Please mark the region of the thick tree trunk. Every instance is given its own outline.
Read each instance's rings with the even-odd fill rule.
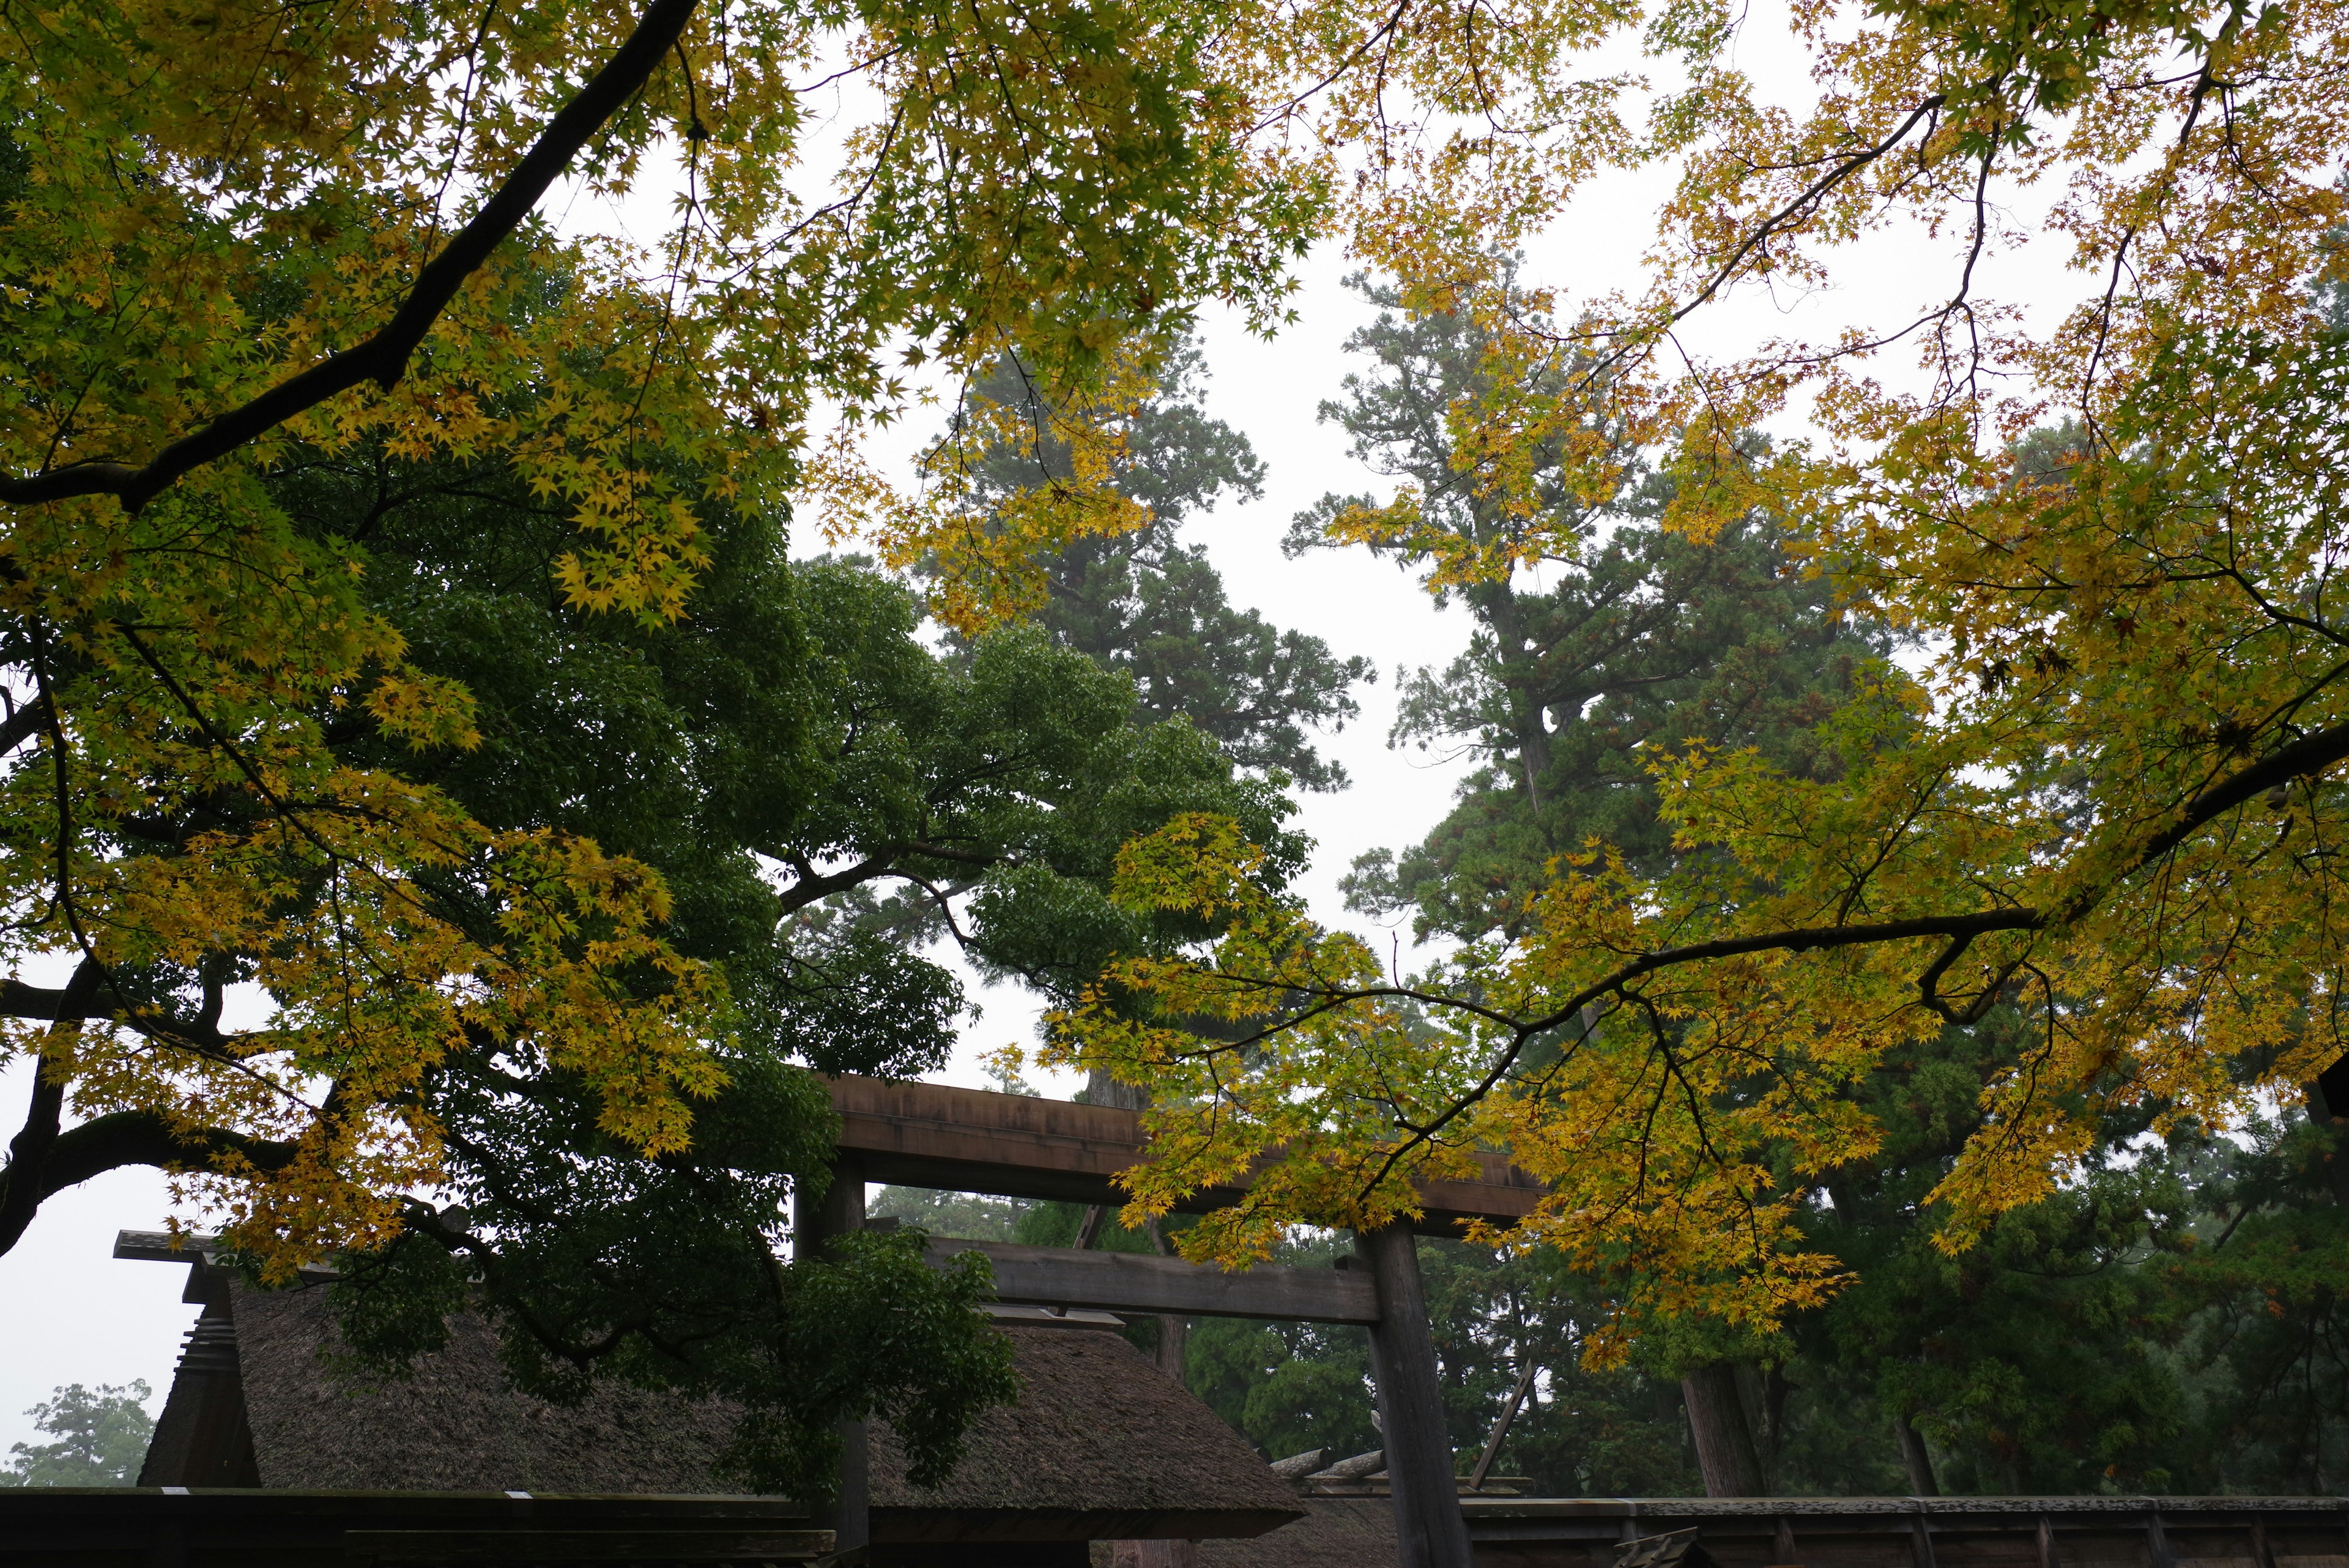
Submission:
[[[1759,1497],[1765,1491],[1760,1458],[1751,1420],[1739,1390],[1735,1366],[1723,1362],[1694,1370],[1682,1379],[1683,1398],[1707,1493],[1711,1497]]]
[[[1187,1386],[1185,1376],[1188,1318],[1164,1314],[1159,1319],[1161,1332],[1157,1354],[1157,1366],[1176,1382]]]
[[[1904,1416],[1895,1420],[1895,1434],[1912,1494],[1921,1498],[1940,1495],[1930,1453],[1920,1433],[1913,1426],[1910,1417]]]
[[[1133,1110],[1146,1108],[1147,1094],[1139,1087],[1121,1081],[1107,1072],[1096,1069],[1088,1074],[1085,1096],[1089,1103]]]
[[[1158,1319],[1161,1332],[1155,1358],[1159,1367],[1178,1383],[1187,1386],[1185,1376],[1188,1319],[1181,1315],[1161,1314]],[[1174,1257],[1174,1250],[1161,1231],[1158,1221],[1154,1219],[1147,1222],[1146,1232],[1155,1251],[1162,1256]]]
[[[2306,1090],[2310,1119],[2331,1135],[2332,1147],[2325,1159],[2328,1181],[2337,1203],[2349,1208],[2349,1055],[2331,1064]]]
[[[812,1258],[833,1238],[861,1231],[865,1223],[865,1190],[862,1169],[852,1160],[842,1157],[835,1164],[833,1181],[822,1195],[793,1194],[795,1256]],[[842,1455],[837,1493],[831,1502],[812,1510],[813,1528],[835,1532],[835,1549],[843,1552],[865,1547],[870,1540],[868,1433],[863,1421],[841,1424]]]
[[[1510,726],[1519,753],[1518,768],[1528,803],[1538,809],[1542,803],[1540,781],[1546,776],[1550,758],[1550,736],[1536,662],[1526,655],[1526,641],[1513,587],[1506,583],[1492,586],[1475,603],[1491,628],[1500,653],[1501,679],[1510,710]]]

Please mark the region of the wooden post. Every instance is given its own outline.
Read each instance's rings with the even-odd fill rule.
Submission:
[[[1909,1416],[1903,1415],[1894,1421],[1896,1439],[1904,1467],[1908,1473],[1912,1495],[1922,1497],[1939,1496],[1939,1490],[1929,1451],[1924,1440]]]
[[[1936,1568],[1936,1554],[1932,1544],[1931,1532],[1926,1508],[1920,1499],[1916,1503],[1917,1511],[1912,1517],[1911,1553],[1913,1568]]]
[[[1460,1502],[1415,1239],[1407,1224],[1398,1223],[1356,1235],[1358,1253],[1376,1283],[1381,1320],[1369,1329],[1376,1395],[1398,1540],[1400,1568],[1473,1568],[1472,1550]]]
[[[843,1156],[835,1161],[831,1185],[818,1198],[794,1191],[794,1256],[803,1259],[813,1258],[830,1239],[861,1230],[864,1223],[864,1183],[861,1168],[854,1158]],[[830,1504],[812,1509],[812,1527],[834,1532],[835,1549],[843,1552],[866,1546],[870,1541],[869,1470],[866,1428],[863,1422],[846,1422],[840,1428],[843,1449],[837,1495]]]

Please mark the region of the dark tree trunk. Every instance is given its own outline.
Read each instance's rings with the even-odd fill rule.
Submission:
[[[1140,1087],[1123,1082],[1106,1071],[1096,1069],[1089,1072],[1086,1087],[1086,1098],[1089,1103],[1133,1110],[1146,1108],[1147,1094]]]
[[[2327,1177],[2337,1203],[2349,1208],[2349,1056],[2345,1056],[2326,1068],[2307,1089],[2308,1109],[2311,1120],[2331,1135],[2332,1147],[2326,1158]]]
[[[1188,1319],[1181,1316],[1163,1315],[1158,1319],[1161,1328],[1157,1355],[1157,1366],[1178,1384],[1187,1386],[1185,1375]]]
[[[797,1258],[814,1258],[834,1238],[862,1231],[865,1222],[865,1191],[862,1170],[854,1161],[844,1158],[836,1160],[830,1186],[820,1195],[793,1193],[794,1249]],[[846,1552],[865,1547],[870,1540],[868,1432],[863,1421],[841,1424],[842,1454],[837,1493],[832,1501],[811,1510],[813,1528],[834,1531],[836,1550]]]
[[[1902,1460],[1907,1472],[1912,1495],[1925,1497],[1940,1496],[1930,1454],[1922,1437],[1907,1416],[1895,1420],[1895,1432]]]
[[[1750,1417],[1741,1397],[1735,1366],[1723,1362],[1697,1369],[1682,1378],[1683,1398],[1707,1493],[1711,1497],[1758,1497],[1765,1494],[1762,1467]]]
[[[1158,1366],[1178,1384],[1187,1386],[1185,1376],[1188,1318],[1181,1315],[1163,1314],[1158,1317],[1160,1331],[1156,1357]],[[1162,1256],[1175,1256],[1174,1250],[1164,1234],[1157,1220],[1154,1219],[1148,1222],[1146,1232],[1155,1251]]]

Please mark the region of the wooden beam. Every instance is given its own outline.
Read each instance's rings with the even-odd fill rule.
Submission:
[[[1263,1264],[1236,1272],[1172,1258],[932,1237],[928,1253],[935,1263],[963,1251],[978,1251],[991,1260],[999,1302],[1101,1311],[1367,1324],[1379,1319],[1375,1288],[1367,1275],[1338,1270]],[[800,1217],[802,1234],[814,1241],[847,1228],[862,1217],[862,1181],[839,1180],[815,1213]],[[173,1252],[164,1232],[119,1231],[116,1257],[200,1263],[217,1238],[190,1236],[184,1251]],[[322,1271],[308,1271],[305,1277],[332,1278]]]
[[[843,1121],[841,1150],[858,1158],[868,1179],[918,1187],[1098,1205],[1123,1205],[1130,1195],[1115,1184],[1116,1175],[1147,1158],[1139,1112],[1106,1106],[912,1082],[895,1082],[843,1075],[830,1079],[833,1104]],[[1508,1225],[1530,1213],[1546,1191],[1542,1185],[1495,1153],[1480,1153],[1477,1180],[1425,1182],[1419,1190],[1426,1211],[1413,1228],[1422,1234],[1455,1236],[1469,1218]],[[1203,1189],[1176,1206],[1183,1212],[1202,1212],[1233,1204],[1246,1189],[1244,1185]]]
[[[165,1262],[193,1264],[207,1261],[207,1256],[219,1249],[219,1237],[210,1234],[182,1233],[175,1238],[171,1232],[126,1230],[119,1230],[112,1255],[117,1260]]]
[[[705,1563],[724,1565],[750,1559],[775,1563],[812,1563],[833,1554],[833,1532],[823,1530],[771,1530],[697,1531],[688,1533],[651,1531],[566,1531],[397,1530],[350,1530],[343,1535],[344,1556],[358,1564],[483,1564],[502,1568],[521,1563],[638,1563],[655,1557],[666,1563]]]
[[[933,1237],[928,1254],[936,1265],[960,1252],[978,1251],[988,1258],[994,1271],[998,1301],[1121,1312],[1360,1324],[1375,1323],[1380,1315],[1376,1288],[1368,1274],[1338,1270],[1260,1264],[1239,1272],[1156,1256],[1030,1246]]]

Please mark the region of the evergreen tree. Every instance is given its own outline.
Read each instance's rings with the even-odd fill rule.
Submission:
[[[1259,500],[1264,469],[1245,435],[1204,412],[1205,359],[1195,342],[1186,337],[1169,349],[1152,396],[1123,420],[1116,489],[1150,511],[1146,526],[1113,536],[1084,538],[1041,560],[1050,593],[1037,618],[1059,643],[1133,677],[1138,716],[1146,723],[1181,717],[1222,743],[1243,768],[1280,771],[1303,788],[1328,791],[1345,786],[1343,768],[1319,756],[1306,735],[1311,728],[1340,728],[1360,712],[1350,687],[1375,678],[1374,666],[1363,656],[1339,658],[1321,639],[1274,627],[1255,610],[1234,607],[1205,548],[1179,542],[1182,524],[1222,497]],[[982,456],[978,498],[984,503],[1067,476],[1070,458],[1021,364],[1007,358],[967,395],[974,402],[1025,410],[1032,439],[1019,444],[998,443]]]
[[[1978,1122],[1983,1068],[2002,1050],[2013,1052],[2019,1020],[2002,1009],[1971,1028],[1952,1028],[1877,1079],[1864,1097],[1885,1138],[1873,1160],[1839,1171],[1807,1211],[1806,1231],[1848,1263],[1854,1277],[1825,1308],[1797,1319],[1767,1355],[1764,1436],[1778,1484],[1800,1491],[2023,1492],[2171,1491],[2186,1482],[2187,1397],[2172,1354],[2189,1308],[2172,1281],[2173,1264],[2190,1251],[2200,1199],[2191,1140],[2147,1144],[2146,1117],[2107,1127],[2074,1182],[2042,1202],[2000,1218],[1976,1247],[1953,1258],[1938,1250],[1920,1213]]]
[[[14,1444],[10,1466],[0,1471],[0,1486],[102,1487],[132,1484],[153,1433],[154,1422],[143,1407],[152,1392],[142,1379],[125,1386],[102,1385],[94,1389],[77,1384],[65,1386],[27,1412],[35,1418],[36,1429],[57,1439],[42,1445]]]
[[[1836,615],[1831,584],[1806,571],[1777,520],[1756,513],[1699,542],[1661,525],[1671,490],[1619,432],[1599,427],[1558,433],[1507,486],[1464,459],[1453,438],[1455,408],[1491,390],[1486,340],[1465,314],[1403,315],[1396,293],[1355,279],[1381,314],[1348,341],[1371,361],[1321,412],[1348,431],[1357,458],[1413,485],[1417,504],[1406,525],[1361,528],[1370,498],[1330,495],[1297,517],[1288,544],[1292,555],[1352,537],[1432,580],[1462,556],[1516,563],[1509,574],[1444,580],[1438,603],[1460,602],[1474,621],[1468,648],[1442,673],[1423,668],[1407,678],[1391,741],[1478,759],[1451,814],[1418,846],[1361,856],[1344,884],[1350,907],[1380,917],[1413,910],[1417,935],[1511,936],[1557,857],[1604,841],[1644,872],[1659,871],[1674,852],[1647,767],[1657,755],[1692,743],[1760,749],[1782,765],[1807,773],[1827,766],[1811,734],[1889,643]],[[1759,1490],[1752,1423],[1728,1381],[1734,1346],[1692,1343],[1685,1333],[1655,1364],[1678,1363],[1699,1447],[1748,1457],[1711,1476],[1715,1490]],[[1595,442],[1611,449],[1616,485],[1594,496],[1568,479],[1567,450]],[[1661,1480],[1675,1471],[1645,1460],[1644,1473]]]
[[[2013,1015],[2001,1012],[1889,1066],[1867,1092],[1885,1147],[1819,1194],[1806,1226],[1856,1274],[1831,1303],[1766,1341],[1700,1321],[1641,1323],[1632,1366],[1598,1374],[1578,1366],[1582,1329],[1611,1310],[1606,1282],[1568,1274],[1538,1256],[1501,1262],[1456,1247],[1423,1245],[1458,1449],[1470,1453],[1527,1357],[1555,1393],[1518,1416],[1501,1462],[1547,1490],[1669,1491],[1696,1488],[1702,1449],[1712,1490],[1813,1492],[2160,1490],[2195,1473],[2197,1401],[2232,1397],[2239,1425],[2249,1409],[2231,1366],[2192,1381],[2179,1373],[2178,1347],[2242,1316],[2196,1303],[2182,1272],[2210,1209],[2215,1163],[2182,1139],[2148,1150],[2144,1118],[2107,1128],[2078,1185],[1998,1223],[1976,1251],[1953,1260],[1934,1249],[1918,1211],[1979,1122],[1982,1074],[2017,1050]],[[1507,935],[1552,859],[1599,839],[1652,874],[1675,854],[1646,770],[1649,758],[1691,742],[1760,750],[1790,771],[1824,769],[1811,733],[1889,642],[1836,616],[1831,585],[1806,574],[1790,537],[1769,516],[1753,515],[1702,544],[1660,526],[1670,488],[1619,445],[1616,491],[1592,498],[1537,463],[1529,480],[1544,541],[1572,540],[1508,576],[1446,588],[1474,620],[1469,648],[1446,670],[1410,676],[1392,740],[1478,758],[1452,814],[1419,845],[1358,859],[1347,888],[1353,908],[1381,916],[1410,909],[1420,935]],[[1451,410],[1486,390],[1485,347],[1465,316],[1402,317],[1392,292],[1366,291],[1386,311],[1350,342],[1373,361],[1324,412],[1350,433],[1357,456],[1418,489],[1410,527],[1362,528],[1363,498],[1329,497],[1296,520],[1294,551],[1350,535],[1409,569],[1440,572],[1451,554],[1526,551],[1533,519],[1454,449]],[[2331,1414],[2312,1408],[2287,1442],[2304,1453]],[[2316,1323],[2331,1307],[2313,1286],[2292,1299]],[[2311,1341],[2299,1332],[2247,1335],[2278,1349]]]
[[[1557,437],[1517,490],[1506,494],[1454,450],[1450,416],[1455,405],[1489,389],[1485,342],[1466,315],[1403,316],[1394,291],[1353,280],[1382,314],[1347,342],[1372,366],[1346,379],[1344,399],[1322,404],[1322,416],[1346,429],[1359,459],[1416,487],[1414,524],[1371,536],[1371,549],[1431,576],[1459,554],[1526,562],[1508,576],[1444,587],[1436,602],[1459,602],[1474,621],[1468,648],[1443,672],[1423,668],[1407,677],[1391,741],[1478,760],[1451,815],[1418,846],[1359,857],[1346,885],[1351,907],[1381,916],[1412,909],[1418,931],[1471,938],[1512,928],[1551,860],[1599,837],[1650,869],[1671,853],[1645,764],[1661,751],[1699,740],[1723,748],[1760,747],[1780,763],[1806,771],[1817,764],[1809,732],[1848,692],[1861,666],[1888,653],[1885,638],[1835,616],[1831,584],[1806,572],[1776,521],[1756,514],[1702,544],[1659,525],[1671,490],[1615,432],[1599,429]],[[1610,494],[1589,497],[1566,483],[1558,459],[1569,439],[1615,442],[1619,483]],[[1287,546],[1292,555],[1334,544],[1332,526],[1371,500],[1330,494],[1295,519]]]
[[[2166,1281],[2190,1314],[2171,1360],[2172,1374],[2185,1388],[2189,1419],[2176,1469],[2196,1489],[2228,1492],[2325,1495],[2341,1491],[2349,1472],[2349,1313],[2344,1313],[2344,1281],[2349,1281],[2349,1170],[2338,1109],[2349,1108],[2349,1071],[2337,1064],[2313,1090],[2307,1115],[2284,1109],[2223,1137],[2203,1139],[2190,1152],[2198,1173],[2192,1245],[2180,1249]]]
[[[2237,1137],[2147,1133],[2155,1106],[2106,1129],[2077,1181],[2046,1202],[1998,1221],[1973,1252],[1950,1259],[1933,1247],[1919,1210],[1979,1120],[1982,1075],[2018,1049],[2016,1017],[2002,1011],[1894,1062],[1866,1091],[1886,1145],[1818,1194],[1806,1224],[1855,1274],[1832,1303],[1764,1342],[1697,1323],[1645,1324],[1632,1364],[1597,1371],[1581,1366],[1585,1331],[1613,1309],[1605,1282],[1569,1274],[1543,1254],[1508,1259],[1456,1242],[1423,1242],[1451,1436],[1464,1469],[1524,1368],[1538,1369],[1495,1467],[1552,1495],[1670,1495],[1703,1490],[1686,1400],[1700,1381],[1744,1423],[1763,1487],[1791,1494],[2320,1490],[2337,1484],[2344,1436],[2335,1282],[2349,1242],[2329,1130],[2292,1114]],[[1483,760],[1451,816],[1420,846],[1357,866],[1350,890],[1361,909],[1414,911],[1421,932],[1471,937],[1503,929],[1547,859],[1597,836],[1652,866],[1672,853],[1640,764],[1643,747],[1703,741],[1763,747],[1788,765],[1808,766],[1807,734],[1885,639],[1833,619],[1824,586],[1803,577],[1785,537],[1763,517],[1702,546],[1657,526],[1666,491],[1628,452],[1621,491],[1587,511],[1578,557],[1454,594],[1475,620],[1470,649],[1449,669],[1408,680],[1399,742],[1467,747]],[[1366,1345],[1355,1329],[1208,1318],[1191,1324],[1183,1359],[1188,1386],[1268,1455],[1375,1448]],[[1509,520],[1452,466],[1443,411],[1479,374],[1475,346],[1453,318],[1408,323],[1388,315],[1357,339],[1379,365],[1332,408],[1367,457],[1423,486],[1424,514],[1475,546],[1506,541]],[[1153,556],[1089,544],[1096,576],[1056,561],[1055,639],[1114,665],[1129,621],[1079,614],[1083,604],[1119,604]],[[1072,1245],[1084,1211],[1066,1203],[953,1207],[893,1191],[879,1208],[1031,1244]],[[1111,1220],[1092,1244],[1142,1253],[1152,1241]],[[1333,497],[1299,522],[1300,548],[1347,504]],[[1320,1262],[1339,1241],[1301,1242],[1285,1262]],[[1407,567],[1430,564],[1421,545],[1381,545]],[[1138,1318],[1128,1334],[1154,1351],[1160,1325]]]

